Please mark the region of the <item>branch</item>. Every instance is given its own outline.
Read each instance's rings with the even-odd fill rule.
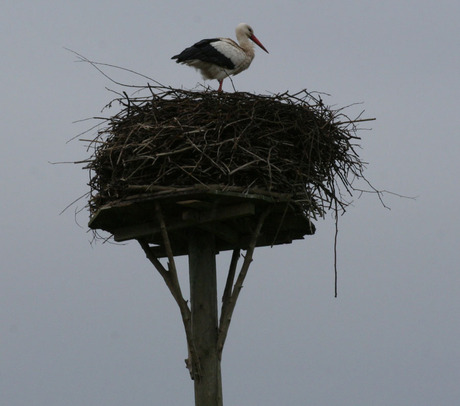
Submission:
[[[138,241],[144,251],[146,256],[155,267],[160,274],[163,278],[165,282],[179,306],[180,299],[182,295],[178,295],[177,287],[173,283],[170,274],[157,258],[148,243],[143,240],[138,239]]]
[[[243,283],[249,268],[260,232],[265,220],[271,210],[268,206],[265,211],[260,215],[258,223],[252,235],[249,246],[244,257],[244,261],[234,286],[230,295],[224,295],[224,302],[222,306],[221,318],[220,319],[217,346],[219,359],[221,359],[223,349],[228,332],[233,312],[240,292],[243,286]],[[229,272],[229,278],[232,271],[232,263]],[[235,251],[231,261],[234,262]],[[226,286],[226,291],[231,289]]]
[[[191,317],[191,312],[185,300],[184,299],[181,291],[172,249],[168,233],[162,212],[160,204],[156,201],[155,206],[156,215],[159,223],[164,245],[168,258],[168,266],[169,270],[168,273],[177,293],[178,297],[176,300],[179,306],[185,329],[189,355],[189,358],[185,360],[186,366],[189,370],[192,380],[199,380],[201,373],[200,363],[199,358],[196,352],[192,334]]]
[[[225,304],[231,296],[237,264],[240,256],[240,249],[235,249],[233,252],[231,261],[228,274],[226,283],[223,294],[222,301]]]
[[[169,237],[160,205],[157,201],[155,204],[155,210],[158,222],[159,222],[162,236],[166,253],[168,258],[168,269],[174,284],[178,286],[180,292],[180,287],[178,277],[171,245]]]
[[[200,366],[192,338],[191,323],[191,313],[185,300],[182,295],[178,280],[173,278],[171,272],[166,269],[157,258],[154,253],[154,252],[147,242],[139,239],[138,241],[145,253],[147,257],[155,267],[163,278],[170,291],[177,303],[179,307],[186,335],[187,344],[189,357],[186,361],[186,365],[189,370],[192,380],[199,379],[200,375]]]

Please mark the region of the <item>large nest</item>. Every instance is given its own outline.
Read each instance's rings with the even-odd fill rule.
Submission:
[[[94,149],[89,161],[91,194],[89,205],[92,214],[102,206],[141,195],[149,195],[193,187],[209,188],[237,191],[243,193],[255,192],[264,194],[288,196],[294,207],[311,217],[323,216],[328,208],[347,207],[342,191],[352,191],[351,182],[356,178],[362,178],[363,163],[355,151],[357,120],[351,120],[340,110],[333,110],[324,105],[320,97],[314,97],[305,90],[293,95],[288,93],[266,96],[243,93],[218,93],[210,91],[196,92],[167,88],[149,88],[150,94],[144,97],[129,97],[125,94],[117,99],[122,105],[121,111],[107,120],[106,125],[91,144]]]

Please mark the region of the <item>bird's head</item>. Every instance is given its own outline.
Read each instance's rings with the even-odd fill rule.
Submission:
[[[258,46],[266,52],[269,53],[267,50],[257,38],[254,34],[253,30],[248,24],[244,23],[240,23],[236,28],[236,36],[238,40],[239,41],[244,40],[248,38],[258,45]]]

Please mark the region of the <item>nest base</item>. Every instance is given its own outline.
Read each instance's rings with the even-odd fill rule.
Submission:
[[[166,257],[160,222],[158,218],[158,208],[160,208],[166,227],[174,256],[188,255],[188,242],[190,233],[200,229],[214,234],[216,242],[216,254],[221,251],[237,249],[247,249],[259,216],[269,205],[271,210],[262,228],[257,243],[258,247],[292,243],[293,240],[303,239],[305,235],[313,235],[316,227],[298,208],[292,206],[291,195],[263,193],[259,191],[243,191],[203,187],[192,187],[136,196],[114,202],[101,207],[90,219],[89,225],[90,229],[101,229],[112,233],[116,242],[134,239],[140,239],[154,245],[153,249],[157,257]]]

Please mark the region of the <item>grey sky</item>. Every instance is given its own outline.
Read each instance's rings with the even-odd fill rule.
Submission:
[[[460,372],[459,182],[460,120],[458,110],[460,87],[459,1],[251,1],[195,1],[191,2],[151,1],[7,2],[0,14],[2,144],[0,150],[1,225],[0,320],[0,404],[9,406],[112,405],[193,405],[193,385],[184,366],[186,346],[178,309],[159,276],[136,245],[88,244],[92,236],[86,232],[87,212],[74,216],[75,207],[58,216],[67,204],[87,191],[87,174],[75,165],[50,165],[49,161],[74,161],[87,157],[83,142],[65,142],[92,124],[71,122],[96,115],[113,96],[104,87],[120,90],[88,65],[79,63],[63,47],[71,48],[92,59],[135,69],[169,86],[191,88],[202,82],[198,72],[170,61],[170,57],[198,39],[217,36],[234,36],[234,27],[241,21],[249,23],[270,54],[258,51],[250,69],[232,79],[237,90],[262,93],[307,90],[327,92],[326,104],[341,106],[363,101],[349,110],[350,116],[366,109],[364,116],[378,118],[363,132],[361,158],[370,163],[366,174],[376,187],[416,197],[416,201],[386,195],[385,202],[392,210],[386,210],[372,194],[355,201],[339,224],[339,298],[333,298],[333,247],[334,225],[331,218],[316,223],[317,235],[288,246],[258,250],[238,303],[223,356],[224,405],[452,405],[459,401]],[[142,78],[111,70],[112,77],[130,83],[146,84]],[[222,271],[226,271],[228,254],[218,259]],[[179,265],[186,275],[187,262],[181,258]],[[229,80],[224,81],[224,90],[233,91]]]

